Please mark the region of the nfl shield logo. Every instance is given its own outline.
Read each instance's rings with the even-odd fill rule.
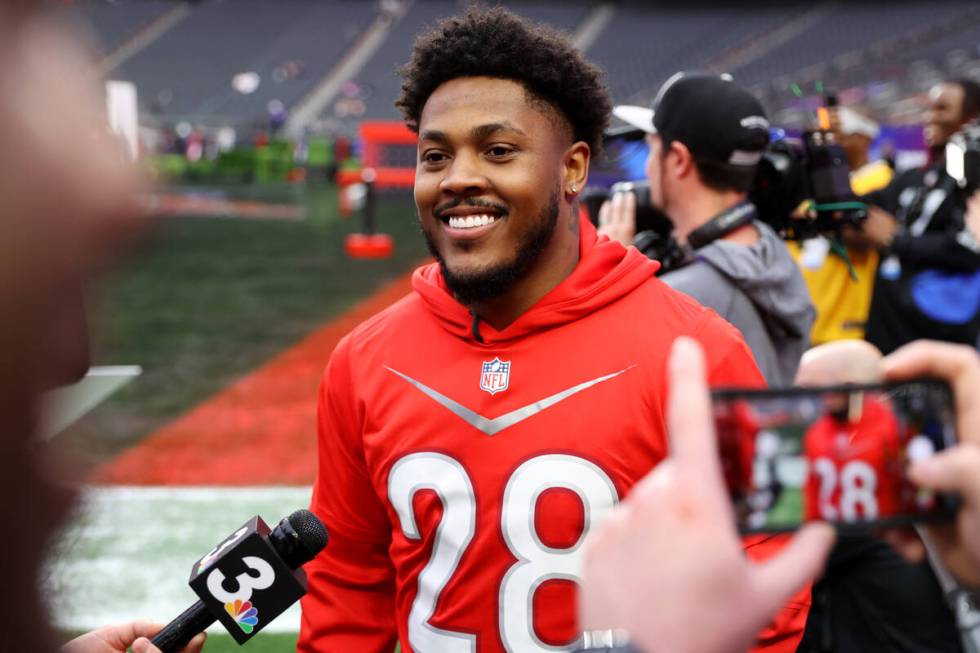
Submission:
[[[483,361],[480,382],[480,388],[488,392],[492,395],[507,389],[509,385],[509,379],[511,362],[502,361],[496,357],[491,361]]]

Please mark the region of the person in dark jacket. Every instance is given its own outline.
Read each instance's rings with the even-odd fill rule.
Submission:
[[[936,85],[929,91],[929,104],[924,115],[924,137],[930,152],[930,162],[926,167],[902,172],[885,188],[868,196],[869,201],[881,208],[870,212],[864,231],[875,234],[882,251],[865,338],[886,354],[920,337],[976,345],[980,329],[980,232],[965,219],[966,198],[946,171],[945,148],[952,135],[980,114],[980,84],[963,78]]]

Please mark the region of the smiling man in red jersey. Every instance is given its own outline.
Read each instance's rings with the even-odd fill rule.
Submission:
[[[504,10],[494,9],[445,20],[417,41],[398,102],[409,126],[419,134],[415,197],[421,229],[437,262],[415,271],[413,293],[357,328],[338,345],[327,367],[319,395],[319,470],[311,506],[331,531],[331,545],[308,567],[311,588],[305,601],[298,649],[304,653],[346,651],[390,653],[398,640],[404,652],[569,651],[579,639],[575,599],[584,537],[665,453],[666,356],[675,337],[688,334],[705,344],[711,382],[721,385],[761,385],[761,377],[739,333],[715,314],[653,278],[658,264],[603,237],[577,215],[577,197],[586,184],[590,159],[599,146],[611,105],[599,73],[558,33],[525,22]],[[763,637],[770,650],[793,650],[805,619],[806,600],[789,606]],[[758,539],[746,546],[750,556],[765,556],[774,543]]]

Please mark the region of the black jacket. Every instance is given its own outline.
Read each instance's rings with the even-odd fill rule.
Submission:
[[[889,250],[882,254],[869,313],[866,339],[886,354],[914,339],[929,338],[975,345],[980,331],[980,277],[980,253],[964,244],[964,198],[941,165],[935,164],[927,168],[907,171],[897,176],[887,187],[868,196],[868,201],[892,213],[899,221],[899,230]],[[954,303],[953,310],[945,310],[941,302]],[[955,291],[947,297],[946,290]]]
[[[962,650],[955,618],[928,563],[909,564],[887,544],[871,536],[841,536],[828,562],[824,576],[813,586],[812,603],[803,639],[796,653],[958,653]]]

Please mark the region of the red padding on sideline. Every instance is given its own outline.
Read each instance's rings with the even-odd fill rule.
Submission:
[[[363,121],[359,127],[359,132],[362,139],[366,141],[377,142],[379,141],[390,144],[412,144],[416,143],[418,139],[417,135],[406,127],[404,123],[400,122],[386,121]]]
[[[381,233],[375,234],[367,234],[355,233],[349,235],[345,240],[345,250],[350,257],[360,259],[377,259],[390,257],[394,250],[394,242],[390,235]]]
[[[92,482],[100,484],[138,485],[309,485],[314,481],[316,469],[316,392],[321,375],[329,356],[340,339],[360,323],[411,292],[409,273],[389,284],[338,318],[265,364],[146,438],[96,471]]]

